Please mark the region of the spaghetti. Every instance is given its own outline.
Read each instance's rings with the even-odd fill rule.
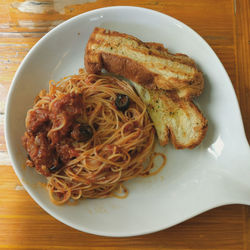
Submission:
[[[122,183],[137,176],[147,176],[155,174],[160,171],[167,161],[164,154],[154,153],[154,147],[155,131],[147,113],[145,105],[127,82],[108,76],[89,75],[82,70],[79,74],[67,77],[56,83],[51,80],[48,92],[44,90],[40,92],[32,109],[28,111],[26,119],[26,131],[22,141],[28,153],[27,165],[34,167],[42,174],[47,177],[47,186],[51,200],[56,204],[63,204],[71,199],[76,200],[83,198],[102,198],[112,196],[124,199],[129,193]],[[118,94],[127,96],[130,100],[129,107],[124,111],[119,111],[114,103]],[[157,171],[152,172],[154,158],[159,155],[164,159]]]

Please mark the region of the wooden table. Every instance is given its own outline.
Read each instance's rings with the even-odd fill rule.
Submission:
[[[140,249],[144,248],[151,249],[159,248],[170,249],[250,249],[250,207],[239,205],[224,206],[207,212],[172,228],[150,235],[128,238],[108,238],[91,235],[77,231],[57,221],[46,213],[33,201],[20,184],[10,164],[4,139],[3,125],[6,96],[14,74],[23,58],[34,44],[51,29],[65,20],[84,12],[101,7],[116,5],[131,5],[149,8],[165,13],[178,19],[194,29],[212,46],[224,65],[233,83],[240,105],[247,137],[250,141],[250,55],[249,51],[250,41],[249,32],[250,0],[166,0],[84,0],[36,0],[32,1],[12,0],[0,0],[0,166],[0,247],[8,249],[66,249],[97,249],[101,248],[114,249]]]

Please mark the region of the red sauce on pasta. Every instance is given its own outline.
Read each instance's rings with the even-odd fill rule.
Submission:
[[[78,152],[71,146],[76,137],[72,138],[72,131],[74,131],[74,127],[80,126],[76,122],[77,117],[81,115],[83,109],[82,96],[79,94],[71,93],[65,95],[60,99],[52,103],[50,112],[48,108],[49,107],[33,109],[27,114],[26,125],[27,131],[23,137],[23,144],[29,155],[29,165],[34,165],[37,171],[46,176],[50,175],[52,169],[59,168],[61,163],[66,163],[73,158],[78,156]],[[63,119],[63,125],[61,129],[55,130],[53,132],[53,128],[55,129],[62,124]],[[52,131],[48,134],[49,129]]]

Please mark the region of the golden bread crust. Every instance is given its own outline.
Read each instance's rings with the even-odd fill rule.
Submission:
[[[153,122],[156,129],[160,145],[164,146],[171,140],[173,146],[177,149],[183,149],[187,148],[191,149],[199,145],[205,136],[208,126],[208,122],[196,105],[191,101],[183,100],[164,90],[157,90],[147,89],[137,83],[133,82],[133,84],[139,95],[147,107],[147,110]]]
[[[197,136],[193,138],[186,144],[184,144],[178,140],[177,139],[175,135],[176,134],[171,127],[169,128],[171,141],[173,145],[176,149],[183,149],[187,148],[192,149],[199,145],[201,143],[205,136],[208,128],[208,122],[206,118],[204,117],[202,113],[195,104],[191,101],[187,103],[185,103],[185,105],[183,108],[184,110],[186,105],[189,105],[193,112],[195,112],[196,115],[200,122],[197,126],[193,128],[197,132]]]
[[[147,88],[152,89],[158,88],[176,92],[179,98],[190,99],[201,94],[204,86],[204,82],[202,73],[197,68],[193,60],[187,56],[182,54],[171,54],[162,44],[156,43],[144,43],[135,37],[114,31],[108,31],[102,28],[96,27],[91,35],[85,50],[85,57],[84,59],[86,71],[90,73],[100,74],[102,68],[103,68],[112,73],[123,76],[142,85]]]
[[[193,60],[186,55],[182,54],[171,54],[162,44],[150,42],[151,43],[145,43],[132,36],[114,31],[110,31],[100,28],[96,28],[91,35],[86,47],[84,60],[86,71],[89,73],[101,74],[103,68],[112,73],[125,77],[133,82],[134,86],[142,100],[146,104],[148,112],[154,124],[158,136],[159,142],[162,146],[166,145],[170,140],[176,149],[193,148],[200,144],[205,136],[208,126],[208,122],[196,105],[192,102],[192,98],[201,94],[204,86],[204,81],[202,73],[198,70]]]

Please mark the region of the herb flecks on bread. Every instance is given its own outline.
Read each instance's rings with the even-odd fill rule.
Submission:
[[[133,36],[114,31],[110,31],[103,28],[96,27],[90,37],[85,50],[85,55],[84,62],[87,73],[101,74],[102,68],[111,73],[122,76],[132,81],[139,95],[147,106],[147,110],[155,126],[160,144],[165,146],[170,139],[175,148],[179,149],[188,148],[193,148],[200,144],[206,133],[207,129],[207,121],[200,111],[192,101],[192,98],[200,95],[204,87],[204,81],[202,73],[199,71],[194,61],[186,55],[182,54],[171,54],[162,44],[151,42],[146,43]]]

